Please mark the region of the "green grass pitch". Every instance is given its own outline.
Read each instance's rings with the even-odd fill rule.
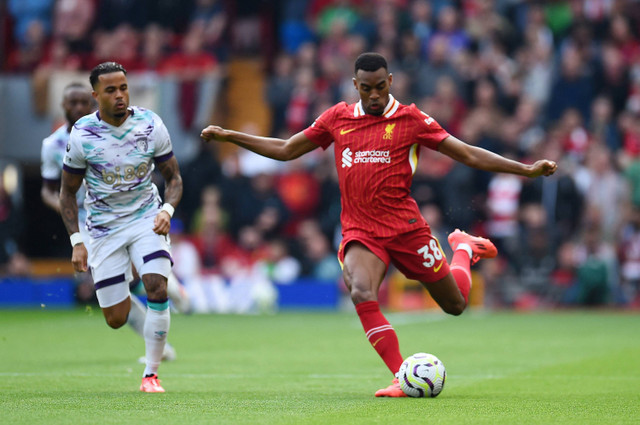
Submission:
[[[173,315],[169,339],[178,351],[178,360],[161,365],[160,375],[167,394],[143,394],[138,391],[143,367],[136,361],[143,353],[143,342],[128,327],[113,331],[106,326],[99,309],[60,311],[44,309],[36,311],[0,310],[0,424],[406,424],[640,424],[640,315],[622,312],[586,312],[494,313],[469,311],[457,318],[440,313],[388,313],[388,318],[397,331],[404,356],[423,350],[437,355],[447,367],[447,381],[443,392],[436,399],[376,399],[372,393],[389,383],[391,375],[366,340],[355,313],[285,312],[269,316]]]

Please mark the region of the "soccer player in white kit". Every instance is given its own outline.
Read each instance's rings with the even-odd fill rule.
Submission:
[[[60,200],[61,214],[73,246],[72,263],[76,271],[84,271],[91,267],[97,297],[107,323],[111,328],[119,328],[127,322],[131,304],[129,285],[132,275],[131,262],[140,275],[147,293],[147,312],[144,324],[146,363],[140,390],[144,392],[164,392],[157,374],[170,325],[170,314],[167,287],[167,278],[171,272],[172,263],[169,238],[170,220],[182,196],[182,181],[177,160],[173,154],[169,134],[161,119],[152,111],[129,105],[128,83],[125,69],[116,62],[105,62],[95,67],[89,75],[94,97],[98,103],[98,111],[80,119],[74,124],[64,160],[61,184]],[[89,255],[79,232],[76,194],[84,179],[87,191],[84,203],[87,213],[86,226],[89,233]],[[165,181],[164,204],[151,177],[156,164]]]
[[[62,106],[66,121],[42,142],[41,159],[41,174],[43,181],[41,196],[43,203],[60,214],[59,195],[63,161],[73,125],[78,119],[95,111],[95,101],[91,94],[91,89],[79,82],[74,82],[67,85],[63,90]],[[144,338],[144,324],[146,312],[146,307],[137,297],[132,296],[131,308],[127,323],[140,337]],[[168,289],[169,297],[175,307],[181,312],[189,308],[189,300],[173,272],[168,279]],[[86,211],[84,207],[85,189],[82,185],[77,193],[79,230],[85,243],[85,247],[88,247],[89,234],[84,224],[86,219]],[[163,354],[163,360],[172,360],[176,358],[175,349],[167,342]],[[93,282],[89,273],[79,273],[79,280],[93,286]]]

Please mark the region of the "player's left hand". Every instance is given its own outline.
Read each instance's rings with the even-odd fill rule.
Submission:
[[[222,127],[214,125],[210,125],[202,130],[200,137],[204,140],[208,142],[213,140],[220,141],[226,141],[228,136],[228,130],[222,128]]]
[[[154,220],[154,226],[153,231],[157,234],[161,235],[165,235],[169,233],[170,229],[170,222],[171,218],[168,212],[161,210],[156,216]]]
[[[541,176],[549,176],[555,173],[557,169],[557,165],[555,161],[545,160],[537,160],[531,167],[531,172],[529,173],[529,177],[533,178]]]

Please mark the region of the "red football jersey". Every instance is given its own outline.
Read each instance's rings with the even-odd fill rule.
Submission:
[[[326,150],[335,141],[335,159],[338,172],[342,206],[341,219],[343,233],[354,231],[377,237],[387,237],[403,233],[425,224],[415,201],[410,196],[411,181],[417,165],[420,145],[436,150],[439,143],[449,135],[433,118],[421,111],[413,104],[404,106],[391,96],[382,116],[374,116],[365,113],[360,102],[350,105],[342,102],[325,111],[311,126],[304,130],[306,137]]]

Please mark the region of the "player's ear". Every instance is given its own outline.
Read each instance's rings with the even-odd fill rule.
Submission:
[[[355,89],[358,90],[357,78],[356,80],[356,78],[352,78],[353,84]]]
[[[388,78],[388,83],[390,87],[392,85],[393,75],[392,73],[389,73]]]

